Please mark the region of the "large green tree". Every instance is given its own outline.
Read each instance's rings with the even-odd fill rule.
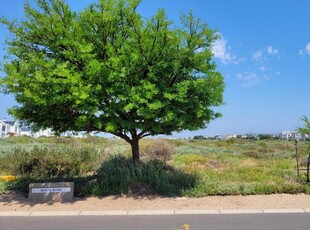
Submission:
[[[11,34],[7,41],[8,57],[3,65],[6,75],[2,79],[3,92],[15,95],[18,105],[8,111],[17,118],[37,128],[51,128],[55,131],[100,131],[110,133],[126,140],[132,146],[132,156],[135,161],[139,161],[139,139],[150,135],[170,134],[174,131],[193,130],[205,127],[212,120],[220,116],[213,108],[222,104],[224,86],[223,77],[216,69],[211,50],[213,42],[218,38],[218,34],[190,13],[182,16],[178,27],[168,20],[164,10],[160,9],[152,18],[143,18],[137,10],[141,0],[100,0],[81,11],[75,12],[62,0],[36,0],[34,7],[27,3],[24,8],[26,17],[20,21],[12,21],[2,18],[1,22],[7,26]]]

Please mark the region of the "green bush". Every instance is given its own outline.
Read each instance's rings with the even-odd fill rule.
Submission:
[[[7,185],[6,187],[7,184],[8,183],[0,180],[0,195],[6,192],[7,190]]]
[[[131,188],[136,185],[144,185],[151,189],[152,193],[167,196],[174,196],[181,195],[183,191],[191,189],[195,186],[197,178],[195,175],[188,174],[181,171],[177,170],[163,162],[156,160],[145,162],[140,162],[135,165],[130,158],[126,158],[122,156],[115,156],[104,162],[96,174],[95,179],[90,181],[82,190],[82,193],[86,195],[101,196],[115,194],[121,194],[128,193]]]
[[[34,147],[30,150],[26,150],[21,148],[15,148],[10,152],[0,156],[0,167],[1,171],[18,176],[29,176],[39,178],[65,177],[85,175],[96,170],[100,164],[99,160],[100,158],[97,151],[91,148],[74,148],[71,146],[59,146],[51,145],[48,147]]]

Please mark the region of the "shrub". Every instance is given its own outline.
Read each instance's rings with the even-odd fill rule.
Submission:
[[[10,152],[0,156],[0,169],[7,173],[18,176],[27,176],[47,178],[58,177],[64,177],[84,175],[88,173],[93,172],[97,169],[101,162],[99,162],[99,156],[95,149],[87,148],[72,148],[72,146],[52,146],[46,147],[35,147],[30,150],[26,150],[21,148],[15,148]]]
[[[6,186],[7,182],[1,181],[0,179],[0,195],[6,192]]]
[[[273,139],[273,135],[267,134],[262,134],[258,135],[258,138],[261,140],[269,140]]]
[[[115,156],[104,162],[96,174],[95,179],[88,182],[87,185],[82,188],[82,193],[86,195],[102,196],[106,195],[127,193],[131,193],[132,189],[139,187],[144,190],[146,189],[148,194],[152,190],[152,193],[168,196],[172,196],[181,195],[183,191],[190,189],[194,187],[197,179],[195,175],[188,174],[181,171],[177,170],[163,162],[157,160],[153,160],[146,162],[140,162],[135,165],[130,158],[126,158],[122,156]],[[141,194],[136,191],[135,193]]]
[[[170,160],[174,151],[174,145],[173,145],[169,143],[165,140],[161,139],[155,139],[151,144],[146,147],[144,157],[149,160],[154,160],[156,159],[160,161],[164,161]]]
[[[193,139],[196,140],[206,140],[207,138],[205,136],[199,135],[198,136],[194,136]]]

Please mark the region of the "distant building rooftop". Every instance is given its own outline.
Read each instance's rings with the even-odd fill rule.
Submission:
[[[15,124],[15,121],[6,121],[4,120],[3,122],[12,126]]]
[[[28,132],[32,130],[28,127],[21,127],[21,131],[24,132]]]

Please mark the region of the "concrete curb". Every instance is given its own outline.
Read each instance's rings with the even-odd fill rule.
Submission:
[[[257,209],[241,210],[235,210],[231,209],[233,210],[220,210],[220,214],[260,214],[265,212],[261,209]]]
[[[130,210],[129,212],[128,210],[128,215],[174,215],[175,213],[175,211],[173,210]]]
[[[175,210],[175,215],[196,215],[201,214],[199,215],[208,214],[220,214],[220,210],[184,210],[180,209],[182,210]]]
[[[3,211],[1,212],[0,213],[0,217],[4,217],[17,216],[30,216],[30,213],[32,212],[17,211]]]
[[[186,210],[129,210],[128,211],[122,210],[116,211],[118,210],[104,211],[32,211],[0,211],[0,217],[31,217],[36,216],[34,217],[59,216],[132,216],[155,215],[209,215],[242,214],[269,214],[298,213],[310,213],[310,209],[258,209],[230,210],[226,209],[220,210]]]
[[[304,213],[307,211],[304,209],[264,209],[263,212],[266,213]]]
[[[80,216],[124,216],[128,215],[128,211],[81,211]]]
[[[79,211],[41,211],[39,212],[32,212],[31,211],[30,216],[80,216],[81,212]]]

